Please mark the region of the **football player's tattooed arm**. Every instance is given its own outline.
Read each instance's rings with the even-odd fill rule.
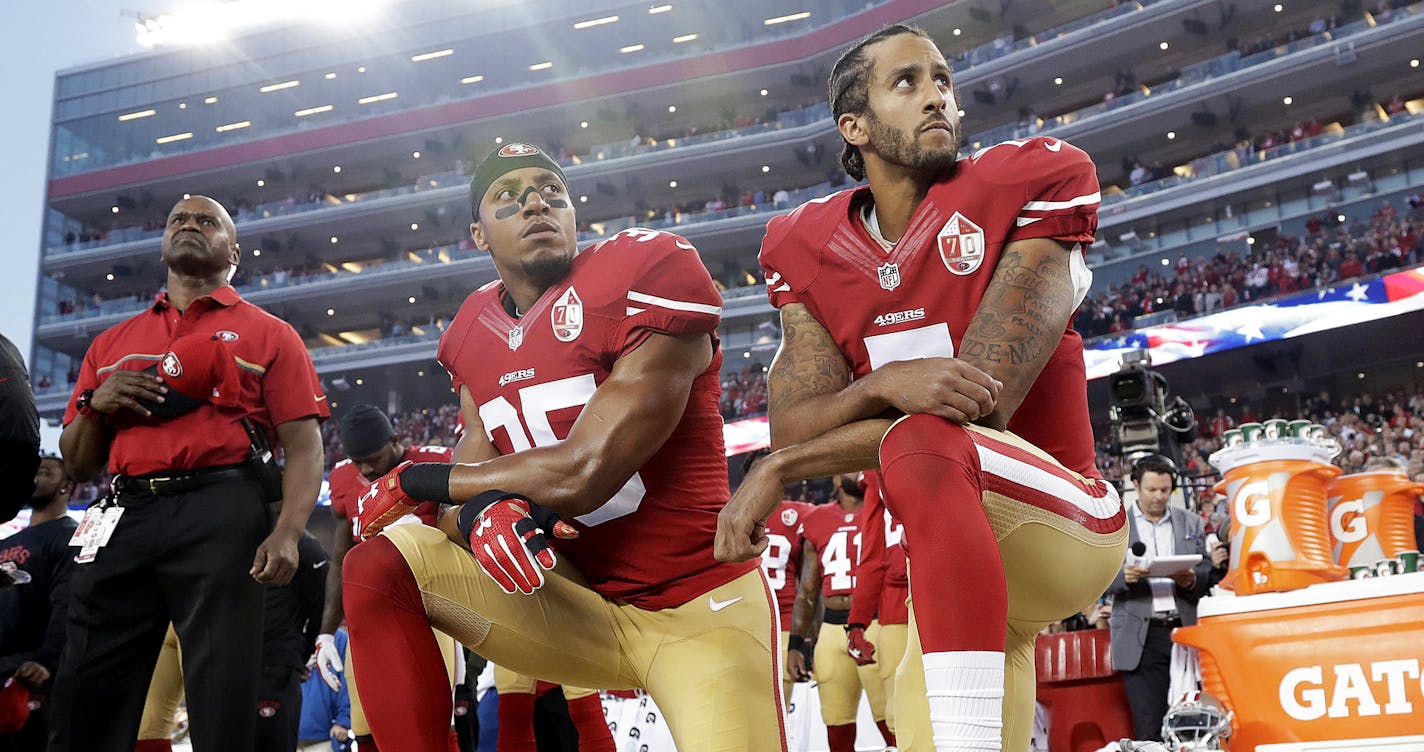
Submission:
[[[817,632],[814,622],[819,600],[822,578],[822,569],[818,553],[810,541],[804,541],[803,546],[802,560],[804,563],[794,603],[790,635],[800,636],[807,641],[813,640]],[[805,655],[800,649],[790,649],[786,658],[789,672],[794,680],[801,681],[811,678]]]
[[[955,358],[925,358],[887,363],[864,377],[851,382],[849,366],[829,331],[801,304],[786,304],[781,310],[783,341],[768,375],[769,419],[773,448],[779,449],[817,437],[835,428],[867,419],[891,417],[909,413],[930,413],[962,424],[990,412],[999,386],[986,374],[971,365]],[[847,471],[875,466],[867,465],[843,468]],[[872,437],[877,444],[884,431]]]
[[[1005,248],[992,278],[961,342],[959,357],[985,371],[1003,384],[993,411],[978,418],[975,423],[1003,431],[1063,338],[1072,312],[1074,299],[1067,249],[1060,241],[1049,238],[1034,238],[1011,243]]]
[[[600,384],[574,424],[566,440],[555,445],[534,448],[474,464],[455,465],[449,479],[449,496],[458,504],[490,489],[525,495],[567,519],[593,511],[613,496],[666,442],[682,418],[695,379],[709,367],[714,352],[709,334],[672,335],[653,334],[632,352],[618,359],[607,379]],[[467,424],[467,433],[483,431],[482,426]]]

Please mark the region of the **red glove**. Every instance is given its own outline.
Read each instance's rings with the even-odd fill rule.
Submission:
[[[857,664],[863,666],[875,663],[874,657],[875,647],[865,636],[865,626],[857,624],[852,624],[846,626],[847,640],[847,652]]]
[[[413,463],[406,461],[398,465],[385,475],[374,482],[358,500],[357,530],[361,539],[366,540],[378,534],[388,525],[406,515],[412,513],[421,502],[408,496],[401,485],[400,472]]]
[[[471,551],[480,567],[506,593],[531,594],[545,583],[544,570],[552,569],[556,562],[555,552],[548,543],[544,531],[531,515],[531,508],[537,508],[528,497],[497,491],[487,491],[466,503],[460,513],[457,524],[469,543]],[[548,510],[540,509],[544,527],[556,538],[577,538],[577,531]]]

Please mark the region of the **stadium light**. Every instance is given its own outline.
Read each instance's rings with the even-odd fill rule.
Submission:
[[[638,44],[628,45],[620,48],[618,52],[626,54],[641,51],[645,48],[645,44]]]
[[[477,83],[483,81],[485,77],[482,75],[474,75],[472,76],[465,77],[460,80],[460,84],[468,84]]]
[[[214,96],[209,96],[204,99],[204,103],[209,105],[214,104],[218,102],[218,97]]]
[[[673,43],[678,44],[695,40],[698,38],[698,34],[695,33],[677,36],[672,39]]]
[[[149,117],[156,115],[156,110],[152,109],[145,109],[147,110],[138,111],[119,115],[117,119],[122,122]]]
[[[387,101],[399,97],[397,92],[394,91],[365,97],[357,99],[358,104],[364,105],[371,104],[383,101]]]
[[[155,139],[156,143],[160,145],[193,138],[193,132],[185,132],[161,137]]]
[[[803,20],[811,16],[810,12],[803,11],[798,13],[790,14],[766,19],[762,22],[766,26],[771,26],[794,21]]]
[[[553,63],[549,61],[545,61],[528,66],[529,71],[538,71],[552,68]]]
[[[658,14],[670,11],[673,7],[669,4],[651,6],[648,11],[649,14]]]
[[[334,105],[327,104],[324,105],[308,108],[298,110],[294,112],[294,117],[304,117],[334,110]]]
[[[296,87],[300,85],[300,80],[292,80],[279,83],[263,86],[259,88],[259,93],[267,93]]]
[[[615,15],[578,22],[573,25],[574,30],[580,30],[608,24],[617,22],[621,17]]]
[[[412,62],[420,62],[452,55],[454,51],[452,47],[440,50],[414,55],[410,58]]]
[[[328,26],[334,23],[358,23],[365,20],[384,4],[384,0],[305,0],[301,2],[286,0],[202,0],[178,9],[171,13],[149,16],[136,14],[139,20],[135,25],[137,43],[146,48],[169,46],[189,46],[214,43],[256,27],[291,22],[321,23]]]
[[[250,127],[252,123],[249,121],[245,120],[232,123],[220,125],[215,127],[215,131],[220,133]]]

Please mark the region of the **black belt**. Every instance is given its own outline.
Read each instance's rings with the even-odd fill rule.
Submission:
[[[1154,615],[1149,620],[1149,625],[1167,628],[1174,628],[1182,626],[1183,622],[1179,615],[1173,614],[1168,615]]]
[[[122,494],[172,495],[189,491],[212,484],[236,480],[250,480],[254,477],[244,464],[227,466],[189,470],[166,471],[137,476],[118,475],[114,480],[114,489]]]
[[[850,609],[839,609],[825,608],[823,616],[823,623],[834,625],[845,625],[848,621]]]

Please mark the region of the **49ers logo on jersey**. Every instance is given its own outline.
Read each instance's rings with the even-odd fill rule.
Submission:
[[[179,378],[183,371],[181,363],[177,356],[172,352],[168,352],[162,359],[160,363],[160,368],[164,374],[171,378]]]
[[[938,245],[941,258],[948,270],[955,275],[968,275],[977,270],[983,261],[985,250],[985,242],[983,229],[956,211],[938,235]]]
[[[788,527],[794,526],[798,517],[798,512],[794,509],[786,509],[781,512],[781,520],[783,524]]]
[[[551,322],[555,338],[562,342],[570,342],[577,338],[583,329],[583,316],[582,303],[572,286],[554,304],[551,309]]]

